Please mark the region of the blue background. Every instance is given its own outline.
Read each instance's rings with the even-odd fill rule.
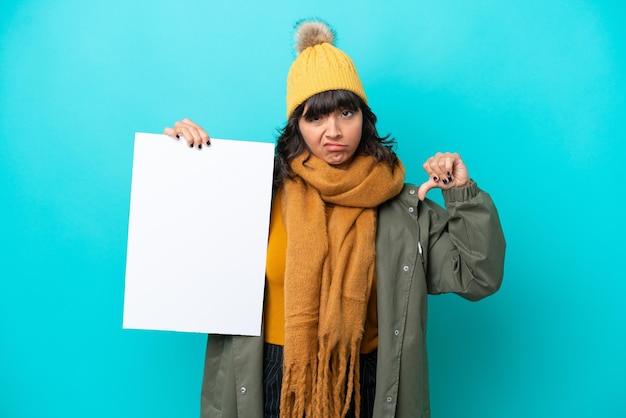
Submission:
[[[492,194],[498,206],[508,242],[505,279],[501,292],[475,305],[453,295],[430,297],[429,342],[433,417],[626,417],[626,326],[624,258],[624,142],[626,131],[626,43],[624,2],[583,0],[375,1],[132,1],[3,1],[0,10],[0,417],[197,417],[205,340],[204,335],[122,330],[124,275],[134,131],[155,132],[185,116],[207,127],[213,137],[271,141],[284,121],[284,89],[287,70],[293,59],[292,24],[301,17],[322,16],[338,30],[338,45],[349,53],[357,64],[382,133],[392,133],[399,142],[398,152],[408,167],[408,181],[422,182],[421,162],[436,151],[460,151],[477,183]],[[189,254],[202,257],[202,248]]]

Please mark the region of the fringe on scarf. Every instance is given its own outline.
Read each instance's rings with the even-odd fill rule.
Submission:
[[[302,390],[284,390],[281,394],[281,417],[289,418],[296,417],[318,418],[345,417],[354,402],[355,416],[359,418],[361,401],[360,386],[360,349],[361,339],[359,338],[351,343],[350,347],[331,351],[326,347],[320,347],[317,370],[315,372],[315,364],[307,363],[304,371],[298,371],[295,365],[284,368],[283,387],[298,388]],[[313,384],[313,375],[317,375],[316,384]],[[318,365],[328,365],[326,368]]]

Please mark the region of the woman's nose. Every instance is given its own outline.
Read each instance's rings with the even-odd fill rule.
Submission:
[[[331,116],[327,118],[326,135],[329,137],[340,137],[341,135],[341,129],[340,122],[337,116],[335,115],[331,115]]]

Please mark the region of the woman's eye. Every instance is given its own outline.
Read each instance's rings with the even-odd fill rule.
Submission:
[[[350,110],[346,110],[342,111],[342,116],[345,117],[350,117],[354,115],[354,111]]]

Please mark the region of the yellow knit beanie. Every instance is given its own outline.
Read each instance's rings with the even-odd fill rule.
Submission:
[[[341,89],[350,91],[358,95],[367,103],[365,92],[355,66],[350,57],[341,50],[333,46],[334,40],[334,33],[326,24],[320,21],[305,21],[297,25],[296,32],[296,49],[298,54],[289,71],[287,79],[287,92],[286,96],[287,118],[289,118],[294,110],[311,96],[324,91]]]

